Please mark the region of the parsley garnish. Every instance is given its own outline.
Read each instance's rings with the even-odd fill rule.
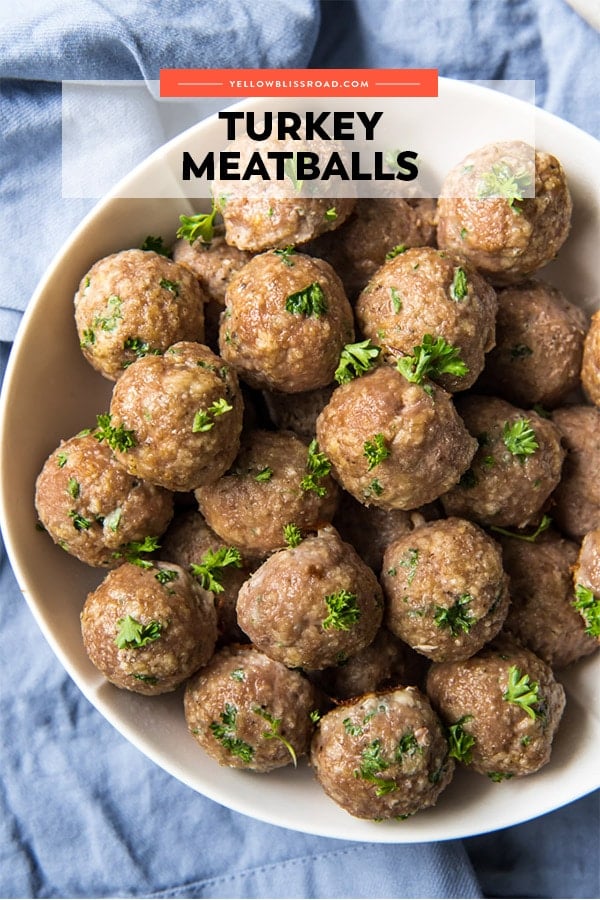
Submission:
[[[390,291],[391,297],[393,310],[396,315],[402,310],[402,301],[399,293],[397,289],[391,286]]]
[[[451,607],[435,606],[434,622],[438,627],[449,628],[452,637],[458,636],[461,631],[468,633],[475,622],[476,621],[468,609],[469,604],[473,599],[470,594],[466,593],[459,597]]]
[[[305,491],[314,491],[320,497],[326,496],[327,490],[320,482],[329,475],[331,468],[331,463],[325,453],[319,451],[317,440],[313,439],[308,447],[307,456],[306,469],[308,474],[302,478],[300,485],[301,489]]]
[[[156,685],[159,680],[156,676],[140,673],[131,673],[132,677],[144,683],[152,685]]]
[[[384,758],[381,751],[381,739],[375,738],[362,752],[360,769],[355,771],[355,778],[359,775],[365,780],[377,785],[375,793],[377,797],[380,797],[397,790],[397,784],[395,780],[382,778],[379,773],[386,771],[390,767],[391,763]]]
[[[516,173],[505,163],[499,162],[493,164],[491,170],[483,174],[477,196],[479,199],[493,197],[500,197],[506,199],[514,212],[520,214],[520,209],[514,206],[515,202],[523,200],[523,189],[532,183],[531,176],[525,171]]]
[[[80,485],[78,481],[74,477],[70,477],[68,481],[67,491],[70,497],[74,499],[78,498],[80,494]]]
[[[119,619],[117,622],[118,633],[114,640],[115,643],[119,649],[139,649],[155,641],[161,636],[162,627],[161,623],[153,620],[144,625],[129,615],[124,618]]]
[[[390,260],[403,253],[407,251],[407,246],[404,244],[395,245],[391,250],[386,253],[385,258],[386,260]]]
[[[78,531],[84,531],[89,529],[92,524],[92,520],[88,519],[79,513],[75,510],[69,510],[69,517],[73,523],[73,527]]]
[[[235,736],[236,730],[237,707],[230,703],[226,703],[224,712],[220,714],[221,723],[214,721],[209,726],[211,731],[214,736],[232,755],[236,756],[246,763],[250,763],[253,759],[254,755],[254,750],[249,744]]]
[[[293,523],[289,523],[283,526],[283,531],[284,539],[288,547],[292,549],[298,546],[302,540],[302,535],[298,526]]]
[[[497,526],[490,526],[490,529],[505,536],[519,539],[528,542],[535,542],[538,536],[546,530],[552,524],[552,519],[548,515],[544,515],[540,523],[532,534],[517,533]]]
[[[160,236],[156,236],[148,235],[142,244],[140,249],[146,251],[151,251],[171,259],[172,255],[172,251],[164,246],[163,238]]]
[[[240,551],[234,547],[222,546],[215,551],[209,550],[203,554],[200,564],[191,563],[190,568],[191,574],[199,580],[202,588],[220,594],[224,589],[217,575],[218,571],[230,567],[241,568],[242,562]]]
[[[419,551],[417,548],[410,548],[399,562],[400,566],[408,570],[406,577],[407,585],[411,585],[414,579],[418,565]]]
[[[260,470],[255,477],[255,480],[260,483],[264,483],[270,481],[274,474],[272,469],[268,466]]]
[[[295,250],[293,245],[289,245],[283,249],[277,249],[272,252],[280,258],[283,264],[289,267],[294,267],[294,261],[290,257],[295,254]]]
[[[213,202],[211,213],[200,213],[190,216],[180,215],[179,219],[181,224],[176,234],[176,238],[183,238],[188,240],[191,245],[195,240],[200,239],[202,243],[210,244],[214,236],[214,223],[218,210]]]
[[[468,295],[468,280],[465,270],[461,267],[457,267],[454,271],[454,278],[449,291],[451,298],[455,301],[461,301]]]
[[[321,286],[318,282],[314,282],[304,288],[291,294],[286,298],[285,307],[286,311],[294,314],[319,317],[327,313],[327,304],[325,294]]]
[[[68,460],[68,454],[65,452],[59,452],[56,456],[56,461],[59,468],[63,468]]]
[[[179,296],[180,287],[180,283],[177,281],[171,281],[167,279],[162,278],[159,283],[160,287],[167,290],[176,296]]]
[[[152,348],[150,344],[139,337],[129,337],[124,341],[123,348],[124,350],[128,350],[133,352],[138,359],[147,355],[162,355],[163,351],[158,348]],[[126,361],[123,365],[124,368],[128,367],[131,363]]]
[[[99,414],[97,417],[97,428],[94,433],[94,437],[101,443],[105,439],[110,449],[125,452],[136,446],[136,441],[133,430],[128,430],[122,425],[116,427],[111,424],[112,418],[111,414]]]
[[[462,727],[464,723],[470,721],[473,717],[470,715],[465,715],[454,724],[448,727],[449,757],[453,758],[467,765],[471,763],[472,757],[472,749],[476,742],[476,739]]]
[[[404,734],[401,738],[397,746],[395,753],[396,761],[401,762],[404,756],[412,757],[417,753],[422,753],[422,749],[419,744],[413,731],[411,730]]]
[[[423,336],[422,344],[413,347],[413,355],[401,357],[397,363],[397,369],[407,380],[413,383],[421,384],[426,376],[435,378],[445,374],[449,374],[460,377],[468,373],[469,369],[459,355],[460,349],[448,343],[441,337],[434,338],[430,333]]]
[[[95,334],[92,328],[88,328],[83,330],[82,337],[80,343],[81,349],[92,345],[95,343]]]
[[[544,715],[539,709],[534,709],[533,707],[540,704],[541,700],[539,696],[539,683],[536,681],[532,682],[528,674],[521,675],[519,668],[514,665],[509,668],[507,689],[502,695],[504,700],[520,706],[527,714],[530,718],[535,719]]]
[[[176,570],[168,569],[159,569],[157,573],[154,576],[157,581],[161,584],[164,585],[172,582],[178,578],[178,573]]]
[[[230,671],[230,677],[234,680],[238,682],[242,682],[245,680],[245,676],[243,668],[238,668]]]
[[[513,777],[513,773],[506,773],[495,771],[491,772],[486,772],[487,776],[491,779],[492,782],[499,783],[505,780],[509,780]]]
[[[155,552],[160,546],[158,538],[153,536],[147,536],[141,541],[131,541],[122,546],[120,550],[114,551],[112,555],[114,559],[123,558],[128,562],[144,569],[148,569],[153,567],[153,563],[143,558],[140,554]]]
[[[593,637],[600,637],[600,597],[596,596],[592,590],[581,584],[577,584],[575,588],[575,599],[571,604],[580,612],[586,623],[586,633]]]
[[[225,398],[221,398],[216,401],[206,410],[200,410],[195,413],[192,425],[192,432],[196,433],[209,431],[214,427],[215,423],[214,419],[232,410],[233,406],[229,404]]]
[[[520,457],[524,457],[533,454],[539,447],[534,430],[531,428],[529,419],[522,418],[510,423],[505,421],[502,436],[505,445],[511,454]]]
[[[117,295],[110,295],[106,301],[107,305],[110,309],[110,315],[104,316],[95,316],[93,323],[96,327],[100,327],[104,331],[110,332],[114,331],[118,324],[118,321],[122,319],[121,309],[122,299]]]
[[[333,221],[337,220],[338,216],[335,206],[327,210],[324,215],[324,221]]]
[[[339,363],[334,375],[335,380],[340,384],[344,384],[362,375],[370,370],[374,365],[381,352],[381,348],[375,345],[372,345],[370,339],[359,342],[345,345],[341,353]]]
[[[367,490],[366,497],[373,495],[378,497],[382,495],[383,491],[383,488],[378,479],[374,478],[369,485]]]
[[[332,629],[348,631],[350,627],[358,622],[361,616],[361,612],[357,604],[357,595],[342,588],[338,592],[325,596],[324,600],[329,612],[327,616],[322,622],[322,626],[324,630]]]
[[[297,757],[294,749],[290,742],[282,736],[280,731],[282,720],[281,718],[276,718],[266,711],[263,707],[255,706],[252,711],[266,721],[271,728],[262,732],[262,737],[268,740],[272,739],[279,740],[285,746],[291,757],[295,768],[297,765]]]
[[[390,456],[390,451],[385,442],[385,436],[381,433],[377,433],[371,439],[364,442],[363,447],[363,454],[366,458],[368,462],[368,471],[370,471]]]

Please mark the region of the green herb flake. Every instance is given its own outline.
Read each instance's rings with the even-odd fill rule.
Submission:
[[[514,665],[509,668],[507,688],[502,696],[504,700],[519,706],[526,712],[528,716],[534,720],[543,717],[542,706],[543,702],[539,695],[539,684],[536,680],[532,682],[528,674],[522,674],[518,667]]]
[[[373,495],[379,498],[383,493],[383,488],[381,484],[377,478],[374,478],[370,483],[367,490],[367,496]]]
[[[77,510],[70,510],[68,515],[71,520],[76,531],[80,531],[79,532],[88,530],[92,526],[92,521],[76,511]]]
[[[142,673],[131,673],[131,676],[137,680],[143,683],[151,685],[156,685],[159,680],[156,676],[151,675]]]
[[[319,723],[322,717],[320,710],[314,709],[309,712],[309,718],[311,722],[315,725]]]
[[[77,499],[80,494],[80,485],[78,481],[74,477],[70,477],[68,481],[67,491],[69,495],[72,499]]]
[[[461,632],[468,633],[477,620],[472,615],[468,608],[473,599],[470,594],[466,593],[460,596],[451,607],[435,606],[434,621],[437,626],[441,628],[447,628],[450,630],[452,637],[457,637]]]
[[[172,281],[164,278],[162,278],[159,283],[160,287],[172,293],[175,297],[179,297],[180,287],[180,282],[176,281]]]
[[[286,545],[291,549],[296,547],[302,542],[302,535],[298,526],[293,523],[289,523],[283,526],[283,534]]]
[[[396,781],[382,777],[380,774],[390,768],[391,763],[384,758],[382,754],[381,739],[376,738],[362,751],[360,768],[354,772],[355,777],[362,777],[363,779],[376,785],[376,789],[375,793],[377,797],[384,796],[398,789]]]
[[[419,550],[416,548],[409,548],[407,552],[403,556],[403,558],[399,561],[399,565],[407,570],[406,579],[407,585],[410,586],[414,579],[417,570],[419,558]]]
[[[162,236],[156,236],[148,235],[143,242],[140,249],[144,251],[151,251],[168,258],[172,258],[172,253],[170,249],[165,247]]]
[[[381,433],[377,433],[371,439],[364,442],[363,447],[363,454],[366,458],[368,462],[368,471],[370,471],[390,456],[391,452],[385,442],[385,436]]]
[[[409,248],[404,244],[395,245],[391,250],[386,253],[385,258],[387,260],[393,259],[397,256],[403,254]]]
[[[462,717],[455,723],[448,727],[449,756],[466,765],[470,764],[472,760],[472,749],[476,742],[475,737],[463,728],[464,724],[473,718],[470,714]]]
[[[137,336],[133,337],[129,336],[123,343],[123,349],[134,353],[137,358],[141,358],[148,355],[162,355],[163,351],[159,348],[152,348],[148,342]],[[123,364],[123,368],[127,368],[132,362],[127,361]]]
[[[433,379],[445,374],[461,377],[469,372],[469,368],[460,357],[460,349],[448,343],[441,337],[434,338],[431,334],[425,334],[421,344],[413,347],[413,355],[401,357],[397,363],[397,369],[409,382],[421,384],[427,375]]]
[[[589,588],[579,583],[575,588],[575,600],[571,603],[579,612],[583,618],[586,624],[586,633],[593,637],[600,637],[600,598]]]
[[[200,410],[195,413],[192,425],[192,433],[197,433],[210,431],[214,427],[216,418],[225,414],[233,410],[233,406],[224,398],[220,399],[212,403],[210,407],[206,410]]]
[[[160,622],[152,620],[144,625],[131,616],[127,616],[118,620],[116,624],[118,631],[114,641],[118,649],[139,649],[159,639],[161,635],[163,627]]]
[[[328,308],[325,294],[320,284],[315,281],[306,287],[289,295],[286,299],[285,304],[285,308],[288,313],[299,315],[321,317],[327,313]]]
[[[268,740],[277,740],[281,742],[288,752],[292,760],[294,767],[297,767],[297,758],[296,753],[292,745],[281,733],[281,729],[282,719],[274,717],[263,706],[255,706],[252,711],[262,718],[270,727],[262,732],[262,737]]]
[[[112,295],[107,298],[106,303],[108,310],[108,315],[104,316],[96,316],[93,321],[94,326],[99,327],[104,331],[111,332],[117,328],[119,321],[123,318],[121,309],[122,303],[122,299],[117,295]]]
[[[220,546],[216,551],[210,549],[204,553],[199,564],[192,563],[189,568],[191,573],[200,583],[203,588],[214,593],[222,593],[224,589],[218,573],[222,570],[231,567],[242,568],[242,560],[240,551],[235,547]]]
[[[246,742],[236,736],[237,707],[230,703],[226,703],[224,712],[220,714],[221,723],[214,721],[209,726],[212,733],[216,740],[220,742],[222,746],[234,756],[238,757],[243,763],[251,763],[254,757],[254,749]]]
[[[401,298],[399,293],[397,289],[391,286],[390,290],[393,312],[396,314],[400,313],[403,307]]]
[[[468,294],[468,281],[466,271],[461,267],[454,268],[454,274],[453,281],[450,287],[449,291],[451,299],[459,302],[465,299]]]
[[[512,778],[513,774],[509,773],[505,773],[496,771],[486,773],[490,780],[495,783],[499,783]]]
[[[261,483],[265,483],[270,481],[274,474],[272,469],[268,466],[260,470],[255,477],[255,481]]]
[[[522,458],[533,454],[539,447],[534,430],[531,428],[530,421],[525,418],[520,418],[511,423],[507,421],[504,423],[502,435],[503,441],[506,447],[512,455]]]
[[[159,569],[154,576],[157,581],[162,585],[168,584],[178,579],[179,575],[176,570],[168,569]]]
[[[243,668],[238,668],[230,671],[230,676],[233,680],[242,683],[245,679],[245,674]]]
[[[120,524],[122,516],[122,510],[119,506],[109,513],[104,517],[104,527],[110,529],[111,532],[116,533]]]
[[[330,475],[331,469],[331,463],[326,454],[319,450],[317,440],[313,439],[308,448],[307,454],[306,469],[307,473],[300,482],[300,486],[303,491],[313,491],[320,497],[325,497],[328,492],[321,482]]]
[[[277,249],[273,251],[274,255],[278,256],[283,264],[289,267],[294,267],[294,260],[291,258],[296,252],[293,245],[289,245],[282,249]]]
[[[531,175],[523,170],[516,172],[506,163],[500,162],[492,164],[491,170],[482,175],[477,195],[478,199],[494,197],[499,197],[507,200],[514,213],[520,214],[522,210],[514,204],[523,200],[523,189],[531,185],[532,181]]]
[[[345,732],[352,737],[356,737],[360,736],[364,733],[364,729],[362,725],[353,722],[350,717],[346,717],[342,723],[344,727]]]
[[[322,622],[322,629],[327,630],[332,629],[348,631],[350,627],[358,622],[361,616],[361,612],[357,602],[357,595],[344,589],[342,589],[334,593],[324,596],[324,601],[328,611],[328,615]]]
[[[411,729],[403,735],[398,743],[395,753],[395,757],[396,761],[401,763],[405,757],[413,757],[418,753],[422,753],[422,749],[417,740],[414,733]]]
[[[94,330],[90,328],[85,328],[82,333],[82,338],[80,342],[80,347],[84,349],[95,344],[95,334]]]
[[[490,526],[490,530],[494,531],[505,536],[521,540],[532,543],[536,541],[539,536],[550,527],[552,520],[548,515],[544,515],[540,523],[531,534],[515,532],[496,526]]]
[[[370,338],[360,342],[345,345],[341,353],[339,363],[334,375],[335,381],[339,384],[345,384],[357,377],[361,376],[372,369],[381,352],[381,348],[371,343]]]
[[[58,468],[63,468],[67,462],[68,458],[68,454],[62,451],[56,454],[56,460]]]
[[[97,427],[94,433],[94,437],[100,442],[105,440],[110,448],[114,451],[126,452],[137,445],[133,430],[126,429],[123,424],[116,427],[112,425],[112,416],[109,414],[99,414],[97,417]]]
[[[210,213],[199,213],[191,216],[179,215],[180,226],[176,234],[176,238],[188,240],[191,245],[198,239],[203,243],[210,244],[214,236],[214,223],[218,210],[213,201],[212,209]]]
[[[468,233],[468,229],[464,227],[462,227],[460,231],[460,234],[461,240],[465,240],[465,237],[466,239]]]
[[[147,536],[141,541],[132,541],[125,544],[118,550],[114,551],[112,555],[114,559],[124,559],[125,561],[144,569],[149,569],[153,567],[152,561],[145,559],[142,554],[155,552],[160,546],[158,538],[153,536]]]
[[[325,212],[324,216],[324,220],[328,222],[336,221],[338,217],[338,214],[336,210],[335,205]]]

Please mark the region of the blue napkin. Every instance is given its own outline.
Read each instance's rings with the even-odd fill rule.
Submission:
[[[597,862],[598,799],[596,794],[530,824],[462,842],[405,846],[357,844],[314,837],[269,826],[226,810],[178,783],[133,748],[88,704],[52,654],[23,601],[0,544],[0,780],[0,896],[9,897],[543,897],[595,897],[600,891]],[[0,117],[3,146],[0,155],[0,229],[5,243],[0,258],[0,340],[10,342],[36,282],[58,248],[94,201],[60,198],[61,79],[157,79],[160,66],[435,66],[442,75],[461,78],[536,78],[538,103],[600,137],[597,97],[599,36],[562,0],[453,0],[453,4],[406,0],[272,0],[189,0],[160,5],[146,0],[71,1],[27,0],[0,5]],[[154,132],[137,137],[141,157],[171,135]],[[1,343],[2,373],[11,344]]]

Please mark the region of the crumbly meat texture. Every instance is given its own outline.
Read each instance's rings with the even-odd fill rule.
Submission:
[[[392,367],[382,367],[337,388],[317,420],[317,436],[320,447],[331,460],[335,477],[346,490],[362,503],[388,509],[410,510],[433,501],[455,484],[469,465],[477,447],[477,441],[470,436],[455,409],[450,395],[439,386],[412,384]],[[375,452],[366,455],[372,445]],[[378,457],[381,461],[372,465]]]
[[[166,490],[130,475],[116,459],[108,446],[98,441],[93,432],[86,431],[60,443],[59,447],[50,454],[36,481],[35,504],[40,521],[54,542],[83,562],[93,566],[114,567],[120,564],[122,554],[130,542],[143,541],[146,536],[157,537],[165,531],[173,514],[173,495]]]
[[[581,373],[581,378],[583,389],[589,401],[600,408],[600,310],[592,315],[590,326],[585,339],[583,353]]]
[[[311,714],[318,709],[319,698],[315,689],[301,673],[289,669],[250,646],[231,646],[219,650],[208,665],[189,681],[185,689],[184,708],[188,729],[205,752],[223,766],[266,772],[288,765],[307,753],[314,728]]]
[[[208,662],[213,653],[217,634],[216,615],[212,593],[203,590],[186,571],[172,563],[155,561],[148,569],[127,562],[109,573],[97,589],[88,594],[81,615],[81,623],[84,646],[91,661],[110,682],[121,688],[147,695],[155,695],[170,692]],[[130,618],[135,621],[132,628],[127,627]]]
[[[600,443],[598,439],[600,432],[600,409],[592,406],[574,405],[559,408],[552,413],[552,421],[557,426],[567,453],[560,482],[553,495],[552,517],[559,528],[574,540],[581,540],[587,533],[600,527]]]
[[[560,480],[563,461],[565,455],[557,428],[549,421],[531,410],[522,410],[499,398],[471,395],[457,400],[457,408],[469,431],[478,441],[479,447],[470,467],[457,485],[441,497],[446,514],[472,519],[482,524],[508,528],[523,528],[538,522],[547,504],[548,498]]]
[[[503,629],[511,634],[553,668],[563,668],[592,653],[598,648],[598,644],[585,630],[585,623],[573,604],[575,599],[572,570],[578,556],[578,545],[561,537],[556,531],[543,533],[534,543],[504,536],[501,540],[504,567],[510,578],[511,606]]]
[[[239,446],[243,412],[243,401],[235,372],[206,346],[191,342],[181,342],[170,347],[163,356],[147,356],[131,365],[115,386],[110,406],[111,426],[132,433],[133,446],[115,449],[116,456],[129,472],[174,491],[188,491],[219,478],[235,459]]]
[[[381,624],[383,612],[383,600],[380,586],[374,574],[362,561],[354,549],[340,539],[334,529],[327,528],[301,542],[298,546],[280,551],[269,557],[242,587],[238,596],[237,612],[239,624],[255,645],[269,656],[291,667],[321,669],[338,664],[365,648],[374,638]]]
[[[463,256],[494,284],[503,285],[522,281],[554,259],[568,236],[571,222],[572,202],[565,174],[559,161],[549,153],[537,151],[522,142],[511,141],[487,145],[464,158],[447,176],[441,189],[437,211],[437,239],[439,248],[453,251]],[[520,200],[524,190],[534,181],[534,196]]]
[[[308,444],[316,435],[316,421],[321,411],[329,401],[335,387],[335,383],[325,387],[306,392],[296,393],[292,396],[280,392],[264,391],[263,395],[270,418],[278,430],[290,430]]]
[[[388,819],[408,816],[433,805],[452,779],[455,763],[448,755],[448,746],[441,723],[424,695],[415,687],[406,687],[389,692],[369,693],[353,702],[340,705],[322,717],[312,742],[311,761],[317,778],[329,797],[352,815],[364,819]]]
[[[330,474],[311,476],[311,460],[317,450],[309,447],[293,434],[285,431],[273,432],[258,429],[244,433],[241,450],[230,471],[216,481],[197,489],[195,495],[201,511],[211,528],[227,543],[239,547],[247,557],[262,558],[285,545],[284,527],[292,523],[303,533],[311,532],[332,520],[337,504],[339,490]]]
[[[385,263],[387,254],[392,254],[399,247],[416,247],[434,244],[436,201],[432,199],[380,198],[359,198],[351,216],[340,228],[319,237],[306,248],[308,253],[326,259],[341,276],[347,294],[351,300],[357,297],[380,266]]]
[[[569,302],[559,290],[539,280],[531,280],[522,284],[505,288],[498,293],[498,313],[496,321],[496,345],[487,356],[484,370],[476,389],[495,394],[518,406],[527,407],[537,404],[550,408],[558,406],[578,387],[587,322],[587,316],[582,309]]]
[[[189,571],[190,565],[202,565],[215,554],[231,547],[212,531],[199,511],[189,509],[176,515],[161,540],[161,555]],[[251,563],[242,557],[237,565],[233,564],[215,569],[214,574],[222,590],[219,591],[207,584],[202,585],[213,591],[216,605],[219,644],[246,642],[248,638],[237,625],[236,604],[239,590],[252,571]]]
[[[444,374],[433,378],[449,391],[463,390],[473,385],[484,367],[485,355],[495,344],[496,295],[494,290],[474,268],[457,255],[427,247],[406,250],[388,261],[379,269],[359,296],[356,306],[357,322],[361,333],[394,359],[400,355],[411,356],[426,334],[441,338],[460,351],[460,357],[469,370],[463,375]]]
[[[462,762],[475,771],[487,775],[497,782],[509,777],[526,775],[537,771],[547,764],[551,756],[552,742],[559,725],[565,705],[565,694],[562,685],[556,681],[549,666],[530,651],[504,638],[490,645],[468,660],[432,664],[427,677],[427,693],[434,707],[449,726],[458,726],[468,737],[460,742],[463,749]],[[521,703],[510,700],[519,696],[523,698]],[[526,709],[526,697],[530,695],[531,702]],[[516,686],[520,681],[524,693]]]
[[[212,240],[207,243],[198,238],[192,242],[184,238],[178,239],[173,246],[173,261],[187,267],[197,278],[207,300],[217,302],[222,308],[225,304],[226,288],[233,275],[252,258],[252,253],[237,248],[227,243],[221,229],[216,229]]]
[[[576,605],[584,625],[586,633],[590,638],[595,640],[596,644],[600,643],[600,529],[596,529],[585,536],[581,544],[580,551],[573,572],[573,583],[577,600]]]
[[[204,305],[206,298],[197,279],[187,268],[155,252],[132,249],[110,255],[96,262],[82,280],[75,296],[75,321],[83,354],[90,364],[108,379],[117,380],[132,362],[146,354],[159,354],[178,341],[204,341]]]
[[[396,635],[418,652],[435,661],[460,660],[471,656],[497,635],[506,617],[509,604],[508,579],[503,569],[500,547],[483,530],[473,523],[462,519],[451,518],[428,523],[397,539],[385,550],[381,579],[386,601],[386,626]]]
[[[352,311],[339,278],[327,262],[295,252],[282,254],[270,251],[256,256],[233,277],[227,288],[226,307],[221,319],[219,346],[223,358],[234,366],[243,380],[253,387],[292,394],[324,387],[332,382],[343,347],[354,339],[354,327]]]

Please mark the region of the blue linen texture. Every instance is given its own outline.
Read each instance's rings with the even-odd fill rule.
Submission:
[[[597,847],[600,821],[598,795],[591,795],[535,822],[461,842],[399,846],[336,841],[288,831],[240,816],[191,791],[154,765],[120,736],[81,695],[50,650],[23,601],[3,549],[0,544],[0,719],[0,895],[4,897],[307,897],[597,897],[600,892]],[[437,67],[443,76],[468,79],[536,79],[536,103],[600,138],[599,80],[600,38],[563,0],[435,0],[260,0],[193,0],[158,3],[148,0],[27,0],[0,4],[0,208],[3,251],[0,255],[0,340],[2,373],[23,310],[46,266],[93,201],[61,199],[61,81],[81,79],[157,79],[160,67],[285,67],[304,66]],[[140,160],[171,134],[135,135]]]

